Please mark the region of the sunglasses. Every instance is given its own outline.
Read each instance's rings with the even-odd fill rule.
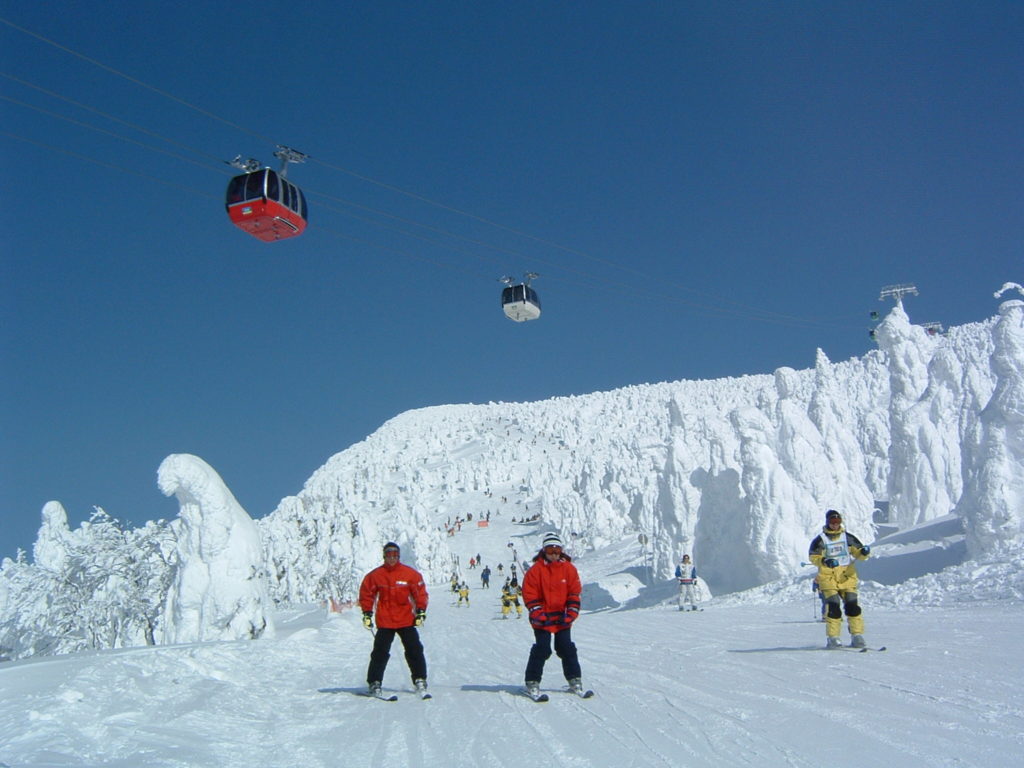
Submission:
[[[548,554],[555,553],[560,554],[562,551],[562,547],[558,546],[544,546],[544,552]]]

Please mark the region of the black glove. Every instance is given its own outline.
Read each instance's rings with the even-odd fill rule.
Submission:
[[[372,616],[373,616],[372,611],[363,611],[362,621],[365,628],[372,629],[373,625]]]
[[[839,561],[834,558],[827,558],[822,561],[824,566],[831,568],[835,568],[839,566]]]
[[[426,612],[424,609],[418,609],[415,613],[415,626],[419,627],[422,626],[425,620]]]
[[[870,554],[870,547],[866,545],[861,547],[861,554],[865,556],[866,556]]]

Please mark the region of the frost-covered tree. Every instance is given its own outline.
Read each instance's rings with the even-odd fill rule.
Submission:
[[[996,376],[996,386],[991,398],[981,413],[982,437],[976,459],[977,465],[971,485],[960,502],[958,509],[968,522],[968,545],[974,557],[997,556],[1004,552],[1018,558],[1021,542],[1024,538],[1024,300],[1007,300],[1001,304],[999,320],[993,331],[992,369]],[[1024,295],[1024,287],[1016,283],[1006,283],[995,296],[1014,290]]]
[[[0,586],[0,653],[15,658],[33,655],[151,644],[169,580],[174,534],[164,523],[148,523],[141,529],[128,529],[99,507],[75,532],[68,529],[66,512],[58,502],[49,502],[43,509],[43,522],[35,548],[36,562],[30,565],[24,558],[4,562]]]
[[[273,635],[272,608],[267,590],[263,550],[258,529],[215,471],[200,458],[186,454],[173,454],[163,461],[158,471],[158,485],[165,495],[177,497],[180,507],[177,560],[162,619],[161,641],[170,643],[191,642],[204,640],[257,638],[265,634]]]

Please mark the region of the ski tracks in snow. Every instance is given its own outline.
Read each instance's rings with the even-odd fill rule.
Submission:
[[[694,615],[668,607],[583,614],[573,629],[586,684],[598,694],[587,701],[565,692],[558,658],[549,658],[541,686],[551,700],[537,704],[521,694],[525,664],[533,637],[526,619],[499,620],[497,591],[474,590],[470,609],[450,606],[438,585],[423,632],[433,700],[421,701],[414,693],[397,639],[383,684],[399,701],[384,702],[362,696],[372,639],[354,611],[329,618],[314,608],[280,624],[276,639],[123,650],[7,664],[0,668],[0,763],[29,766],[60,765],[180,768],[199,766],[301,765],[306,768],[390,765],[499,768],[551,762],[571,768],[673,766],[848,766],[884,763],[896,765],[1003,766],[1024,749],[1024,679],[1012,653],[1024,619],[1001,606],[922,611],[867,610],[869,639],[889,644],[887,654],[822,653],[823,625],[804,620],[805,604],[714,606]]]

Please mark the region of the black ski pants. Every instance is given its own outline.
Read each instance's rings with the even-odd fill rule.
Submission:
[[[390,657],[390,649],[396,633],[400,638],[404,648],[404,653],[413,681],[427,678],[427,668],[423,647],[415,625],[396,629],[378,627],[376,633],[367,674],[367,684],[381,683]]]
[[[552,653],[552,641],[554,646],[554,651],[561,660],[563,673],[567,681],[582,677],[575,644],[571,641],[571,628],[568,627],[553,634],[543,629],[534,629],[535,642],[531,648],[526,669],[525,678],[526,682],[541,682],[543,670],[546,661]]]

